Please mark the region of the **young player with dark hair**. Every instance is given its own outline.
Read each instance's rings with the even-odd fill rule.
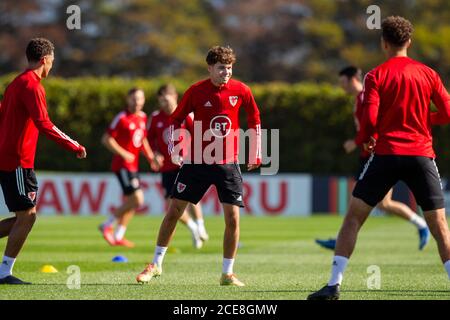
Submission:
[[[363,112],[362,104],[363,100],[363,92],[362,73],[360,69],[353,66],[349,66],[339,71],[339,78],[340,86],[344,89],[347,94],[351,95],[355,98],[354,117],[355,125],[357,134],[355,138],[345,141],[343,147],[347,153],[351,153],[359,147],[361,151],[359,160],[360,164],[359,170],[355,178],[358,179],[370,157],[370,153],[364,150],[363,146],[361,124]],[[388,213],[393,214],[410,222],[417,228],[419,236],[419,250],[422,250],[429,241],[429,230],[424,219],[417,214],[405,204],[392,199],[393,189],[391,188],[381,202],[376,205],[381,210]],[[336,239],[317,239],[316,242],[324,248],[335,250]]]
[[[411,190],[424,212],[424,217],[437,244],[440,257],[450,280],[450,234],[446,218],[444,199],[439,173],[434,159],[435,155],[432,145],[431,125],[450,123],[450,97],[437,73],[423,64],[408,57],[407,52],[410,45],[413,28],[412,24],[404,18],[390,16],[382,22],[382,36],[381,45],[388,60],[367,74],[364,81],[363,106],[364,110],[361,127],[363,131],[361,135],[366,149],[373,152],[360,176],[354,189],[348,212],[339,233],[332,265],[331,276],[328,284],[318,291],[308,296],[309,300],[331,300],[338,299],[344,272],[355,246],[358,233],[374,206],[381,201],[396,182],[402,179]],[[430,112],[430,102],[435,103],[438,112]]]
[[[233,50],[228,47],[221,47],[217,46],[210,49],[206,58],[209,74],[209,78],[193,85],[185,92],[180,103],[172,116],[173,125],[171,129],[177,129],[190,113],[194,113],[194,130],[190,161],[183,164],[176,180],[169,209],[161,225],[153,260],[137,277],[137,281],[141,283],[149,282],[152,277],[161,275],[162,269],[162,262],[170,241],[174,234],[176,224],[189,202],[197,204],[210,186],[215,185],[224,211],[225,225],[221,285],[245,286],[242,282],[238,280],[233,271],[234,260],[236,255],[239,237],[239,207],[243,207],[243,193],[242,178],[238,162],[239,139],[236,134],[239,130],[238,114],[242,106],[247,112],[248,125],[255,133],[256,137],[251,145],[249,161],[246,169],[251,170],[258,168],[261,162],[260,139],[260,118],[259,111],[249,87],[241,82],[231,79],[233,65],[236,59]],[[212,160],[208,158],[207,154],[212,143],[219,147]],[[174,136],[170,134],[169,151],[174,152]],[[199,123],[202,130],[196,130]],[[200,138],[200,148],[197,142]]]
[[[79,159],[87,157],[85,148],[65,134],[52,123],[48,115],[45,90],[41,83],[41,79],[47,77],[53,65],[54,57],[54,46],[49,40],[42,38],[35,38],[30,41],[26,49],[28,68],[11,82],[6,89],[0,107],[0,182],[7,207],[10,211],[15,213],[15,217],[10,218],[0,221],[0,238],[8,237],[5,251],[0,269],[0,284],[30,284],[13,276],[12,272],[15,261],[33,226],[36,219],[36,203],[38,188],[34,167],[34,163],[39,132],[43,133],[67,150],[73,152]]]
[[[102,139],[102,143],[114,154],[111,167],[118,179],[124,195],[124,202],[99,228],[104,238],[110,245],[117,246],[134,247],[134,243],[125,238],[125,234],[127,227],[135,212],[144,202],[144,195],[141,189],[138,170],[139,166],[139,155],[142,152],[153,169],[157,170],[158,166],[150,146],[146,138],[146,130],[147,116],[142,110],[145,103],[145,95],[143,90],[139,88],[131,88],[127,95],[127,106],[125,110],[116,115]],[[116,221],[118,223],[114,232],[113,226]]]
[[[158,104],[160,109],[152,113],[151,118],[148,123],[148,139],[151,146],[160,165],[159,172],[161,172],[162,182],[162,186],[165,191],[165,196],[167,207],[170,202],[170,197],[174,183],[181,167],[171,161],[171,157],[168,152],[169,128],[171,124],[170,117],[177,107],[178,94],[175,87],[170,84],[165,84],[157,90]],[[189,203],[187,207],[187,211],[180,217],[180,221],[187,226],[191,233],[194,247],[199,249],[203,246],[203,242],[209,239],[204,223],[201,205]],[[189,132],[193,132],[193,122],[192,118],[189,114],[181,126]],[[184,141],[184,143],[189,143],[189,141]]]

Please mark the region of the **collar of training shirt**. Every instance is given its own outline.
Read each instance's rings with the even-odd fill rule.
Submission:
[[[142,111],[141,111],[133,113],[129,111],[128,107],[125,107],[124,110],[126,114],[127,118],[128,117],[132,116],[139,117],[141,116],[141,112],[144,112]]]
[[[211,79],[209,79],[209,83],[212,89],[216,91],[219,91],[227,89],[230,87],[230,81],[231,79],[225,84],[218,86],[214,85]]]
[[[40,77],[31,69],[26,69],[24,73],[31,76],[34,79],[39,82],[41,81],[41,77]]]

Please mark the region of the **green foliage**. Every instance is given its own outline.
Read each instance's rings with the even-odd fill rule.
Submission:
[[[308,172],[322,174],[353,174],[358,165],[358,153],[346,155],[342,147],[343,141],[353,137],[355,132],[352,114],[353,103],[352,98],[344,94],[342,90],[328,84],[299,83],[295,84],[279,83],[250,85],[260,109],[263,128],[270,129],[280,129],[280,168],[282,172]],[[96,78],[88,77],[69,79],[53,78],[43,81],[47,92],[48,110],[53,122],[65,132],[87,147],[88,159],[80,162],[72,154],[62,151],[59,146],[44,137],[40,139],[36,161],[37,168],[46,170],[101,171],[109,170],[111,155],[100,142],[101,136],[115,115],[124,108],[126,91],[133,86],[143,87],[147,98],[145,110],[149,114],[157,108],[155,92],[160,85],[166,82],[173,82],[181,94],[191,84],[167,78],[151,79]],[[450,133],[448,126],[434,128],[436,149],[441,172],[445,175],[450,174],[450,153],[448,149]],[[0,92],[4,92],[5,85],[11,80],[12,76],[0,77]],[[246,114],[241,111],[241,126],[246,128]],[[148,165],[141,160],[141,168],[148,171]]]

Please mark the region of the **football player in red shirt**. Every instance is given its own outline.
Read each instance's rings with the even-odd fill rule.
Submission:
[[[358,179],[370,157],[370,153],[363,149],[363,145],[364,141],[361,140],[361,134],[360,125],[362,120],[363,110],[362,106],[363,98],[363,85],[361,77],[362,73],[361,70],[353,66],[348,66],[340,71],[339,76],[340,85],[347,93],[355,98],[354,117],[355,125],[357,134],[354,139],[345,140],[343,147],[348,154],[360,147],[360,167],[355,179]],[[399,217],[411,222],[417,228],[419,236],[419,250],[422,250],[429,241],[429,230],[424,219],[418,215],[407,206],[401,202],[396,201],[392,199],[393,189],[391,188],[383,199],[377,206],[382,211],[399,216]],[[324,248],[335,250],[336,239],[321,240],[317,238],[316,242]]]
[[[15,213],[15,217],[10,218],[0,221],[0,238],[8,237],[3,259],[0,268],[0,284],[30,284],[11,275],[15,261],[32,228],[36,218],[36,203],[38,188],[34,167],[34,162],[38,137],[40,132],[56,142],[64,148],[74,153],[79,159],[87,157],[85,148],[58,129],[51,121],[48,115],[45,90],[41,84],[41,79],[47,77],[52,67],[54,59],[54,46],[49,40],[42,38],[35,38],[30,41],[26,49],[28,64],[27,70],[15,78],[7,87],[0,106],[0,182],[7,207],[10,211]]]
[[[388,60],[368,73],[364,79],[362,130],[361,136],[366,149],[373,152],[365,166],[354,188],[348,211],[338,236],[331,272],[331,277],[327,285],[307,298],[313,300],[330,300],[339,298],[339,288],[349,259],[355,247],[358,232],[374,207],[399,180],[403,180],[410,189],[424,212],[424,216],[431,232],[437,243],[441,260],[450,280],[450,234],[446,218],[444,199],[439,173],[434,159],[435,155],[432,145],[431,125],[441,123],[450,123],[450,97],[437,73],[430,68],[408,57],[407,50],[411,44],[412,24],[404,18],[390,16],[382,22],[382,46]],[[437,106],[438,112],[430,112],[431,101]]]
[[[172,162],[168,150],[169,127],[171,123],[170,117],[177,107],[178,94],[175,87],[169,83],[160,87],[157,92],[158,102],[160,110],[153,112],[148,123],[148,139],[156,158],[159,162],[160,166],[159,171],[162,177],[162,185],[165,190],[166,207],[168,207],[170,200],[170,195],[175,181],[180,169],[179,165]],[[199,249],[203,246],[203,242],[209,238],[205,228],[201,205],[189,203],[187,207],[187,211],[180,217],[180,221],[188,227],[192,235],[193,243],[194,247]],[[182,126],[190,132],[193,130],[193,121],[191,116],[188,116]],[[189,143],[188,140],[183,143]]]
[[[247,121],[253,135],[250,142],[250,154],[247,169],[252,170],[258,168],[261,162],[260,136],[261,132],[259,111],[249,87],[241,82],[231,79],[235,56],[232,48],[216,46],[210,49],[206,58],[209,74],[209,78],[192,85],[184,94],[180,103],[171,118],[173,122],[171,129],[177,129],[190,113],[194,112],[194,131],[191,148],[180,170],[171,195],[173,199],[161,225],[153,260],[142,273],[137,276],[137,282],[144,283],[150,281],[152,277],[161,275],[162,269],[162,261],[170,241],[174,234],[176,224],[189,202],[197,204],[211,185],[215,185],[221,202],[223,206],[225,222],[223,262],[220,284],[225,285],[243,286],[244,284],[234,275],[233,266],[239,239],[239,207],[243,207],[243,198],[242,177],[238,162],[239,138],[239,110],[241,106],[247,111]],[[169,150],[175,162],[179,155],[174,146],[174,139],[178,130],[171,132],[169,142]]]
[[[99,228],[105,239],[110,245],[133,247],[133,243],[125,238],[125,233],[128,225],[135,212],[144,202],[144,196],[141,189],[138,170],[139,166],[139,156],[142,151],[153,170],[159,168],[146,137],[146,130],[147,116],[142,110],[145,103],[145,95],[143,90],[139,88],[131,88],[127,95],[127,107],[114,118],[107,131],[102,138],[102,143],[114,154],[113,157],[111,168],[117,177],[122,188],[124,198],[124,202]],[[114,233],[113,226],[114,222],[118,222]]]

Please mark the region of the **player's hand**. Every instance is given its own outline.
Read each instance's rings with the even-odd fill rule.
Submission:
[[[150,166],[153,171],[158,172],[162,166],[162,164],[157,158],[157,156],[156,156],[150,161],[149,162]]]
[[[173,154],[172,153],[171,158],[172,163],[176,165],[181,167],[183,163],[183,159],[182,157],[178,155]]]
[[[254,170],[260,167],[262,165],[260,164],[247,164],[247,170],[250,171]]]
[[[364,149],[368,152],[373,153],[374,151],[374,149],[376,145],[376,139],[372,137],[371,136],[369,141],[370,142],[368,142],[364,144],[363,143]]]
[[[129,152],[127,152],[123,154],[122,157],[126,162],[133,162],[135,160],[135,156],[131,153]]]
[[[159,153],[155,153],[155,157],[154,162],[155,160],[157,164],[161,167],[163,166],[164,162],[164,156]]]
[[[77,153],[76,155],[78,159],[82,159],[86,158],[87,154],[86,149],[82,146],[80,146],[80,148]]]
[[[354,140],[353,139],[349,139],[344,142],[343,147],[344,148],[346,153],[350,153],[354,151],[357,147],[357,146]]]

